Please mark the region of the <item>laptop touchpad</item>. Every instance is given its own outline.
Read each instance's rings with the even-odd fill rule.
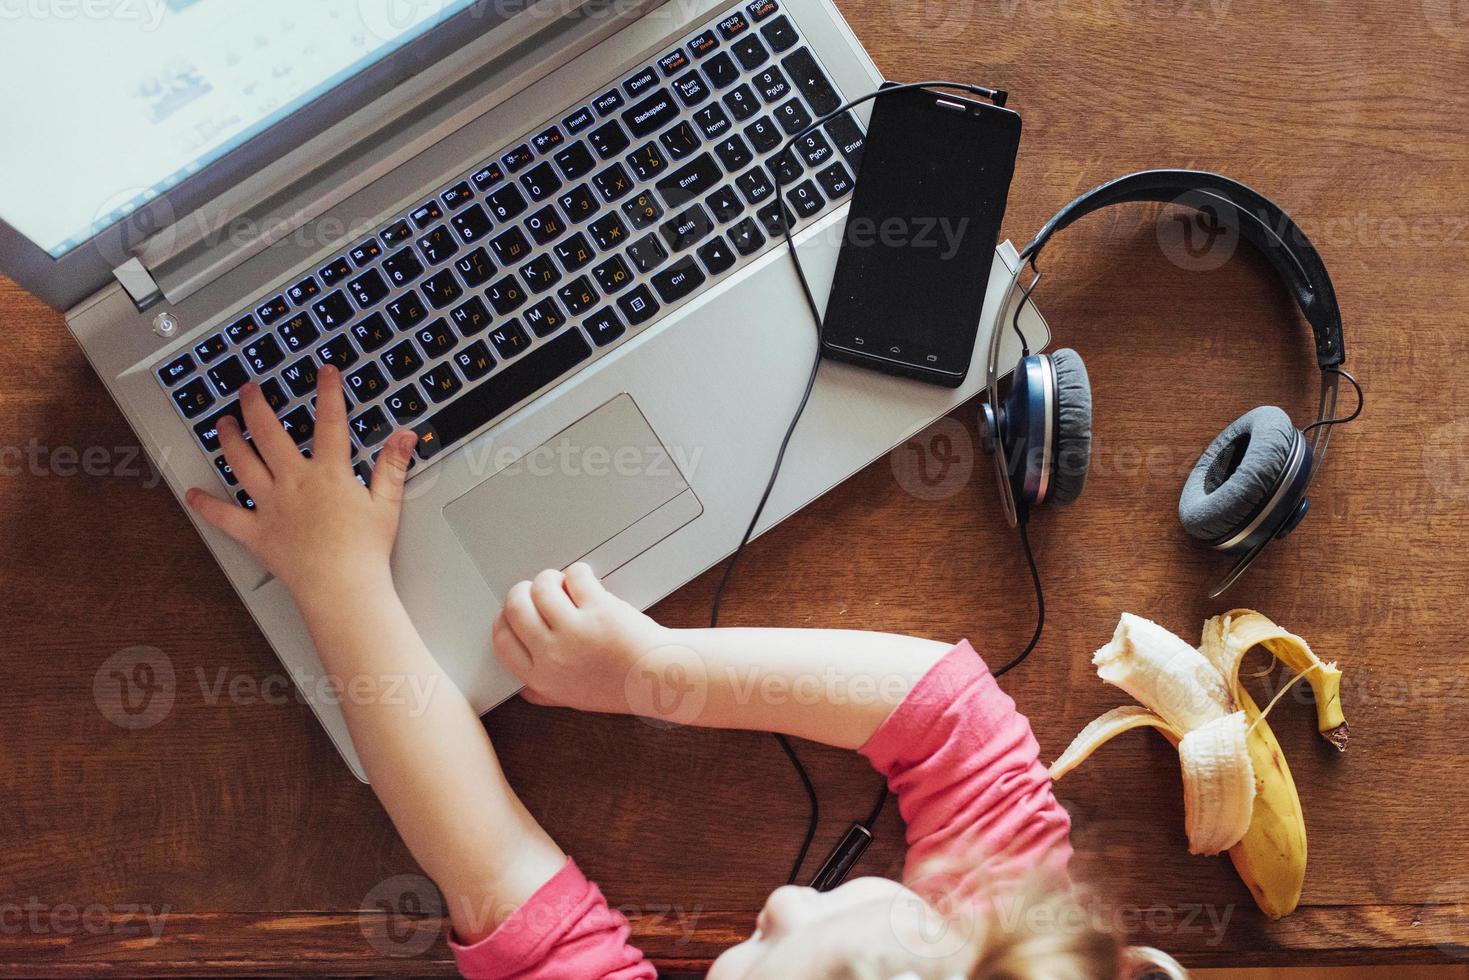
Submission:
[[[599,575],[607,575],[700,515],[702,507],[674,459],[656,435],[629,394],[621,394],[446,505],[444,514],[461,544],[495,594],[502,598],[512,585],[548,567],[561,568],[585,559]]]

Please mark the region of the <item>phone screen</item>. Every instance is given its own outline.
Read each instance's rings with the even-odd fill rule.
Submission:
[[[821,335],[826,355],[951,386],[962,383],[971,361],[994,252],[1012,178],[1021,127],[1019,115],[1009,110],[918,88],[879,96],[875,102]]]

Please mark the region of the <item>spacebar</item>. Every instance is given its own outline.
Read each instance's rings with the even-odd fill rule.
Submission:
[[[510,363],[505,369],[468,391],[462,396],[414,428],[419,436],[417,451],[419,457],[426,460],[500,416],[542,388],[552,383],[591,355],[592,348],[579,329],[565,332]]]

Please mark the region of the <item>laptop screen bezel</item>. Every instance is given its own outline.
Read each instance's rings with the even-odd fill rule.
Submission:
[[[254,136],[128,216],[58,258],[0,219],[0,272],[49,305],[64,312],[109,284],[114,270],[130,259],[132,249],[179,217],[189,215],[219,197],[247,176],[262,171],[316,134],[336,124],[379,99],[422,70],[535,5],[528,3],[516,4],[511,13],[499,12],[505,5],[494,0],[479,0]]]

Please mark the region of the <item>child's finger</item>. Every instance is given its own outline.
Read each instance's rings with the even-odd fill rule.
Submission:
[[[532,644],[545,641],[548,637],[549,628],[536,607],[531,594],[531,582],[521,581],[511,588],[505,599],[503,613],[508,624],[522,642]]]
[[[323,366],[318,373],[315,417],[314,456],[332,461],[346,462],[350,457],[350,440],[348,435],[345,403],[340,373],[334,366]]]
[[[260,500],[263,491],[268,490],[273,481],[270,472],[250,442],[246,441],[237,421],[231,416],[224,416],[218,423],[218,432],[220,444],[227,462],[245,490],[253,499]]]
[[[520,691],[520,695],[523,700],[531,704],[541,706],[561,706],[560,702],[552,698],[539,694],[529,687],[525,687]]]
[[[217,498],[198,488],[193,488],[186,493],[185,500],[188,506],[207,523],[226,534],[239,543],[247,546],[253,531],[255,516],[243,507]]]
[[[265,399],[258,386],[252,383],[244,386],[240,393],[240,404],[254,444],[261,458],[273,474],[278,474],[301,459],[300,453],[291,437],[287,434]]]
[[[606,589],[588,564],[584,562],[577,562],[568,567],[565,574],[566,589],[576,606],[582,606],[606,594]]]
[[[416,434],[407,430],[393,433],[386,442],[373,469],[370,492],[375,500],[388,503],[395,507],[400,505],[409,463],[418,440]]]
[[[523,680],[529,675],[533,662],[528,650],[509,626],[502,611],[492,627],[492,640],[495,653],[506,667],[519,678]]]
[[[565,575],[558,570],[548,569],[538,574],[532,583],[531,593],[538,610],[547,623],[553,628],[561,628],[576,614],[576,609],[565,589]]]

